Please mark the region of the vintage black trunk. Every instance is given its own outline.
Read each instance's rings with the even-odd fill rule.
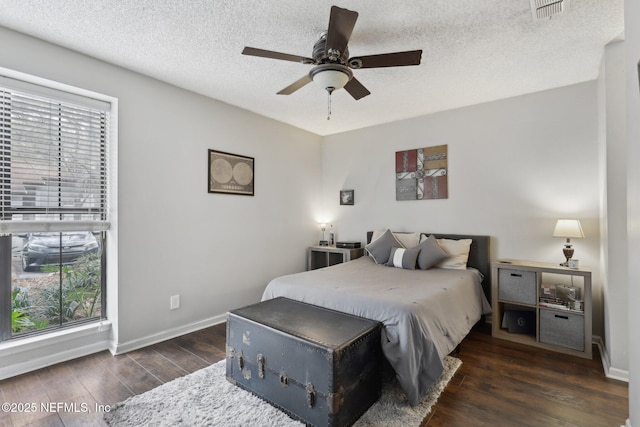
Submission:
[[[381,396],[381,368],[380,323],[375,321],[284,298],[276,298],[229,312],[227,322],[227,343],[226,376],[229,381],[256,394],[298,419],[315,426],[350,426]]]

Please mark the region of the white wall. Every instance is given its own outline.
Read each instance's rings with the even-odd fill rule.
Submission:
[[[222,320],[229,309],[258,301],[265,286],[272,277],[305,269],[305,248],[317,239],[316,213],[319,202],[318,190],[321,186],[321,138],[315,135],[44,42],[0,28],[0,66],[113,96],[119,99],[118,220],[119,229],[117,290],[112,288],[110,298],[117,296],[117,313],[113,313],[115,349],[126,350]],[[255,197],[207,194],[207,152],[209,148],[255,157]],[[169,298],[175,294],[181,294],[181,309],[169,311]]]
[[[395,230],[480,234],[492,235],[493,258],[508,258],[555,262],[561,262],[563,239],[551,237],[556,219],[567,217],[581,219],[586,239],[574,239],[575,257],[594,270],[594,335],[603,335],[603,312],[601,295],[599,219],[600,181],[598,158],[598,133],[597,82],[582,84],[421,117],[326,137],[323,147],[324,212],[327,220],[336,227],[339,239],[363,241],[367,230],[389,227]],[[395,151],[448,144],[449,198],[444,200],[412,201],[395,201]],[[339,189],[355,189],[355,206],[339,206],[338,199]]]
[[[640,342],[638,335],[640,324],[640,265],[638,261],[640,257],[640,169],[638,163],[640,156],[640,96],[638,64],[640,60],[640,2],[634,1],[625,1],[625,37],[626,59],[626,77],[627,141],[628,146],[627,150],[628,177],[627,181],[628,225],[628,254],[629,260],[628,295],[629,365],[630,376],[629,391],[629,405],[630,415],[627,425],[640,426]]]
[[[625,98],[625,51],[623,42],[615,42],[606,46],[599,81],[601,85],[600,100],[599,104],[604,113],[600,120],[602,129],[602,149],[600,156],[606,178],[604,185],[601,230],[602,248],[605,331],[604,339],[606,352],[605,363],[609,377],[628,379],[628,350],[627,287],[627,213],[626,121]]]

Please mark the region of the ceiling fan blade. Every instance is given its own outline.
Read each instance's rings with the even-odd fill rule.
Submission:
[[[341,8],[336,6],[332,6],[331,10],[326,42],[326,50],[328,54],[330,49],[339,51],[339,55],[344,54],[346,48],[356,22],[358,16],[357,12]]]
[[[350,81],[343,87],[356,101],[370,94],[370,92],[353,76]]]
[[[312,81],[312,78],[307,74],[295,82],[281,90],[276,94],[283,95],[289,95],[301,88]]]
[[[349,67],[356,69],[363,68],[370,68],[391,67],[400,66],[419,65],[421,61],[422,50],[413,50],[415,51],[410,51],[373,55],[350,58],[348,62]]]
[[[255,48],[249,47],[245,47],[242,52],[242,54],[247,55],[267,58],[274,59],[290,61],[295,62],[306,64],[313,64],[314,60],[313,59],[296,55],[287,54],[278,52]]]

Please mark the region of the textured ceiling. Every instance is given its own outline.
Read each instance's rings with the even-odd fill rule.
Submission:
[[[0,0],[0,25],[83,53],[321,135],[326,135],[460,107],[592,80],[598,75],[604,44],[624,36],[623,0],[572,0],[570,10],[549,20],[533,22],[529,0],[415,0],[396,2],[377,0],[323,1],[280,0],[276,2],[239,0]],[[351,57],[407,50],[423,49],[422,64],[418,66],[354,70],[354,74],[372,93],[356,102],[342,89],[332,95],[332,119],[327,121],[327,93],[311,83],[288,97],[275,93],[309,72],[311,65],[241,55],[244,45],[308,57],[320,33],[327,28],[330,10],[333,4],[359,12],[359,17],[349,43]]]

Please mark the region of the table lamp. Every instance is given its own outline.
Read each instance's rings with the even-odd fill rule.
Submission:
[[[320,226],[320,228],[322,232],[322,240],[320,240],[319,245],[322,246],[328,246],[328,242],[325,239],[326,224],[325,223],[321,223]]]
[[[573,219],[559,219],[556,224],[555,228],[553,232],[553,237],[561,237],[566,238],[566,242],[563,248],[563,253],[566,259],[566,261],[560,265],[569,267],[569,261],[572,257],[574,253],[574,250],[570,241],[570,238],[584,238],[584,234],[579,220]]]

